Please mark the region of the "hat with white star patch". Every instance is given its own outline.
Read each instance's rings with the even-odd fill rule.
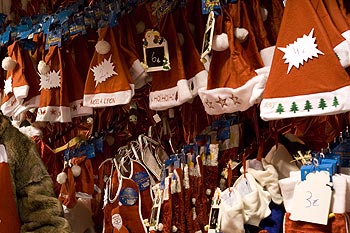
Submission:
[[[35,70],[32,62],[27,51],[21,48],[21,46],[19,42],[16,41],[8,47],[8,59],[15,65],[10,68],[3,63],[3,68],[7,71],[6,76],[4,92],[5,94],[1,107],[1,109],[4,115],[16,117],[21,113],[31,108],[38,107],[39,105],[38,76]]]
[[[134,93],[134,85],[132,82],[128,67],[120,50],[120,40],[117,38],[121,36],[120,27],[111,28],[111,27],[99,28],[99,38],[95,47],[96,50],[90,63],[90,68],[87,75],[87,79],[85,85],[83,103],[84,106],[93,107],[95,108],[121,105],[129,103]]]
[[[350,111],[350,94],[349,79],[345,70],[340,63],[336,53],[334,51],[331,43],[323,24],[313,6],[309,0],[288,0],[286,4],[274,55],[271,68],[260,107],[260,114],[262,119],[267,120],[271,120],[295,117],[325,115],[333,114]]]
[[[212,51],[212,59],[210,65],[208,80],[208,84],[206,88],[201,88],[198,92],[207,113],[211,115],[217,115],[225,113],[229,113],[246,110],[257,102],[261,96],[264,88],[267,77],[266,72],[259,74],[244,60],[242,53],[243,49],[239,49],[240,43],[235,42],[234,32],[233,34],[234,25],[229,13],[225,12],[223,17],[222,15],[217,17],[215,25],[216,34],[226,33],[228,38],[229,48],[223,51]]]
[[[71,113],[69,105],[69,101],[68,96],[69,88],[62,69],[63,67],[61,49],[56,46],[51,46],[49,50],[44,59],[44,62],[50,67],[50,71],[44,74],[39,73],[40,77],[40,104],[37,113],[36,121],[61,122],[71,122]]]

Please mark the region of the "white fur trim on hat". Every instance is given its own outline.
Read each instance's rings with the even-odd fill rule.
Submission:
[[[2,144],[0,144],[0,163],[8,163],[8,156],[4,145]]]
[[[271,209],[270,211],[269,206],[271,199],[269,192],[263,190],[263,189],[255,180],[253,176],[246,172],[245,176],[252,191],[242,197],[244,218],[244,222],[251,225],[258,226],[261,220],[267,217],[271,214]],[[242,175],[235,181],[234,187],[237,187],[238,182],[242,182],[242,179],[244,179],[244,175]]]
[[[13,59],[10,57],[5,57],[2,61],[2,68],[7,71],[11,71],[14,70],[17,64],[17,62]]]
[[[341,174],[341,176],[346,178],[346,190],[347,196],[349,195],[350,191],[350,177],[349,175]],[[345,206],[346,210],[345,211],[346,213],[350,212],[350,199],[348,198],[346,198],[346,202]]]
[[[212,41],[212,49],[216,51],[223,51],[227,49],[228,49],[229,45],[228,39],[228,35],[226,33],[222,33],[218,35],[214,35]]]
[[[274,120],[288,118],[310,116],[314,116],[334,114],[348,112],[350,109],[349,101],[350,101],[350,86],[346,86],[333,91],[313,94],[275,98],[264,98],[261,103],[260,108],[260,115],[262,119],[266,121],[270,120]],[[312,109],[308,108],[308,110],[305,109],[306,100],[312,107]],[[296,105],[298,110],[294,112],[291,109],[292,105]],[[322,105],[320,107],[320,101],[322,101]]]
[[[271,46],[266,48],[265,48],[261,50],[260,51],[260,55],[264,64],[264,66],[271,66],[274,53],[275,49],[276,46]]]
[[[110,52],[111,48],[111,44],[108,42],[102,39],[103,40],[98,41],[95,46],[95,48],[96,52],[102,55],[104,55]]]
[[[341,34],[349,43],[350,41],[350,30],[348,30],[344,32]]]
[[[173,107],[178,106],[192,99],[192,95],[187,81],[186,79],[182,79],[177,82],[177,86],[175,87],[170,88],[157,91],[151,91],[149,95],[150,107],[150,109],[155,110],[159,110],[159,111],[168,109]]]
[[[29,109],[38,108],[40,104],[40,95],[38,95],[33,97],[27,101],[23,102],[22,104],[17,107],[13,113],[13,117],[16,118],[21,114],[29,110]]]
[[[198,92],[206,111],[210,115],[218,115],[226,113],[231,113],[239,111],[244,111],[256,103],[257,99],[261,96],[264,90],[267,77],[266,75],[257,75],[249,80],[242,86],[235,88],[224,87],[220,88],[211,89],[209,90],[205,88],[199,88]]]
[[[299,167],[294,164],[296,163],[293,163],[289,162],[293,160],[293,158],[283,144],[278,144],[278,147],[274,146],[273,146],[265,157],[266,162],[273,165],[276,170],[278,173],[278,179],[281,179],[289,177],[290,172],[295,171],[300,171]]]
[[[236,38],[237,38],[240,43],[243,43],[248,37],[249,33],[247,29],[243,28],[234,28],[234,34]]]
[[[22,85],[24,86],[13,87],[13,92],[14,94],[17,99],[23,99],[27,97],[28,95],[30,86],[28,85]]]
[[[38,67],[37,67],[40,74],[44,75],[48,73],[50,70],[51,69],[49,65],[42,60],[40,60],[38,64]]]
[[[42,107],[38,108],[38,112],[37,114],[36,121],[55,122],[71,122],[71,116],[70,107],[62,106],[45,106],[47,107]]]
[[[191,92],[193,96],[194,97],[198,95],[198,89],[202,88],[206,88],[207,87],[208,77],[208,72],[205,70],[203,70],[198,73],[192,78],[188,80],[188,84],[191,90]]]
[[[228,232],[243,233],[245,232],[244,227],[244,221],[243,204],[242,199],[240,195],[236,189],[232,188],[231,189],[231,193],[227,193],[230,191],[227,189],[221,193],[223,194],[222,195],[220,207],[220,230],[223,232]]]
[[[342,42],[335,47],[333,49],[337,56],[342,66],[345,68],[349,67],[350,63],[350,46],[349,41],[345,40],[342,41]]]
[[[6,116],[12,116],[16,109],[23,103],[23,99],[16,99],[14,95],[12,95],[8,100],[1,105],[1,109],[2,113]]]
[[[87,107],[83,105],[83,99],[79,99],[81,100],[77,100],[70,103],[71,115],[72,118],[76,117],[87,116],[92,115],[93,113],[93,109],[91,107]]]
[[[96,108],[102,107],[106,107],[120,105],[128,104],[133,96],[134,94],[134,85],[130,83],[130,89],[128,90],[119,91],[112,93],[108,93],[88,94],[84,94],[83,103],[84,106]]]
[[[23,126],[25,127],[20,127],[18,128],[20,132],[26,135],[31,138],[35,136],[42,136],[42,131],[39,129],[32,126]]]

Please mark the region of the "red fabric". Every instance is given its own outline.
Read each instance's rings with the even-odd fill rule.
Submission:
[[[66,168],[65,171],[67,175],[67,179],[66,182],[61,185],[61,187],[60,194],[58,198],[62,203],[64,205],[68,208],[70,209],[74,207],[77,203],[76,193],[75,188],[75,184],[74,177],[72,173],[71,168]]]
[[[14,197],[13,189],[11,181],[11,177],[9,165],[7,162],[0,162],[0,186],[2,190],[0,193],[0,220],[1,218],[0,225],[0,233],[16,233],[20,232],[20,225],[21,225]],[[7,159],[7,155],[6,156]]]
[[[286,213],[284,219],[284,232],[287,233],[311,233],[309,232],[316,233],[346,233],[346,226],[347,224],[349,228],[349,224],[346,219],[347,218],[348,218],[347,214],[335,214],[335,217],[330,218],[327,225],[323,225],[319,224],[309,223],[301,221],[293,221],[289,219],[290,213]]]
[[[178,168],[177,167],[176,171],[180,179],[176,181],[179,182],[181,186],[181,192],[172,194],[172,207],[173,211],[172,218],[172,226],[174,226],[177,228],[177,232],[186,232],[185,219],[184,210],[185,212],[184,197],[183,177],[183,173],[182,169]]]

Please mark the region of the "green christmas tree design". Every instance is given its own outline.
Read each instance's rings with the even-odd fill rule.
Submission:
[[[277,107],[276,112],[280,114],[285,111],[284,110],[284,109],[282,104],[280,102]]]
[[[327,107],[326,101],[322,98],[321,97],[318,108],[322,108],[320,109],[325,110],[323,109]]]
[[[310,109],[314,109],[313,108],[310,101],[308,100],[307,99],[304,107],[304,110],[307,110],[309,113]]]
[[[337,97],[335,96],[333,100],[333,102],[332,106],[337,107],[339,104]]]
[[[291,105],[290,111],[295,113],[300,110],[298,108],[298,107],[296,103],[297,102],[292,102],[292,107]]]

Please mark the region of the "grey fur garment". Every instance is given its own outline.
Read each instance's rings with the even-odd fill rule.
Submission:
[[[4,145],[7,153],[12,179],[13,192],[15,195],[18,211],[22,225],[21,232],[51,233],[66,233],[71,232],[70,226],[68,222],[63,216],[63,210],[61,202],[55,196],[53,189],[53,183],[43,163],[37,150],[36,144],[29,138],[12,125],[10,121],[7,117],[0,115],[0,144]],[[2,192],[7,190],[1,190]]]

